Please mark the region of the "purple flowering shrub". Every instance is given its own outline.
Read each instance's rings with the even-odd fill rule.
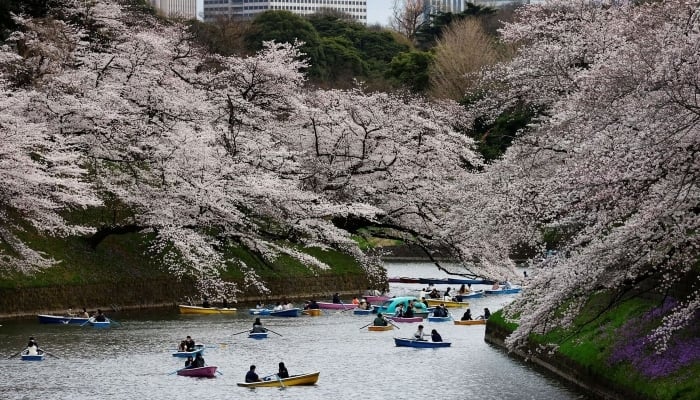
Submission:
[[[658,378],[667,376],[684,367],[700,360],[700,327],[696,320],[688,327],[671,338],[665,351],[657,352],[654,341],[650,337],[651,331],[659,325],[663,317],[678,304],[675,300],[669,298],[659,307],[653,309],[640,317],[632,319],[619,328],[615,333],[618,339],[613,346],[608,362],[611,365],[624,362],[628,362],[639,372],[647,378]]]

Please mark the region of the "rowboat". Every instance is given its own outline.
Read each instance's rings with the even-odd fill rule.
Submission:
[[[520,287],[511,287],[513,288],[506,289],[502,288],[496,289],[486,289],[484,292],[489,295],[508,294],[513,294],[521,292],[522,288]]]
[[[425,348],[451,347],[451,342],[440,342],[422,341],[409,338],[394,338],[395,343],[397,347],[404,347]]]
[[[462,302],[467,299],[478,298],[483,297],[484,293],[484,290],[480,290],[476,291],[474,291],[467,293],[463,294],[459,294],[452,297],[459,302]]]
[[[373,326],[369,326],[368,329],[370,331],[386,331],[393,330],[393,326],[391,325],[381,326],[377,326],[371,325]]]
[[[252,315],[270,315],[271,310],[270,309],[262,308],[256,308],[252,309],[249,309],[249,314]]]
[[[449,315],[445,317],[440,317],[432,316],[432,315],[428,317],[428,321],[431,322],[445,322],[452,321],[453,319],[451,315]]]
[[[448,282],[448,278],[418,278],[418,283],[431,285],[442,284],[447,284]]]
[[[253,388],[258,387],[276,387],[299,386],[315,385],[318,380],[320,372],[314,372],[307,374],[293,375],[287,378],[280,379],[274,378],[268,380],[264,380],[260,382],[241,383],[237,383],[237,386]]]
[[[410,323],[421,322],[423,321],[423,317],[386,317],[389,319],[394,322],[405,323]]]
[[[95,328],[100,329],[109,328],[111,325],[111,321],[108,319],[104,321],[97,321],[92,318],[90,318],[87,322],[87,324]]]
[[[382,303],[386,301],[391,299],[391,297],[390,296],[382,295],[366,295],[364,296],[363,296],[365,300],[371,304],[376,303]]]
[[[454,325],[485,325],[487,320],[483,319],[478,319],[476,320],[464,320],[454,321]]]
[[[249,333],[248,337],[254,339],[263,339],[268,337],[268,333],[266,332],[253,332]]]
[[[184,368],[177,371],[177,375],[181,376],[198,377],[203,377],[212,378],[216,376],[217,366],[203,366],[205,367],[189,368]]]
[[[308,310],[303,310],[302,313],[303,314],[311,316],[320,316],[322,315],[322,311],[319,309],[306,309]]]
[[[279,310],[274,310],[270,311],[270,316],[285,317],[299,317],[301,314],[302,310],[299,308],[293,308],[289,309]]]
[[[376,313],[376,311],[373,306],[372,308],[367,310],[358,308],[354,309],[353,312],[354,315],[368,315],[374,313]]]
[[[191,351],[177,351],[172,353],[172,356],[177,357],[185,358],[190,356],[194,357],[197,353],[203,353],[204,349],[205,349],[205,345],[201,344],[196,344],[195,346],[195,350]]]
[[[468,307],[470,303],[463,302],[446,300],[434,299],[426,299],[427,302],[429,307],[434,307],[442,304],[443,305],[448,308],[455,308]]]
[[[317,303],[321,309],[343,310],[349,310],[354,309],[359,305],[355,304],[340,303],[324,302],[317,302]]]
[[[178,305],[180,314],[224,314],[228,315],[231,314],[235,314],[237,310],[236,308],[228,308],[206,307],[185,305]]]
[[[472,284],[481,284],[492,285],[494,281],[481,279],[470,279],[452,278],[448,278],[448,283],[451,284],[463,284],[467,285]]]
[[[38,350],[36,354],[29,354],[28,348],[21,352],[21,360],[24,361],[41,361],[43,360],[45,356],[44,351],[40,350]]]
[[[44,324],[66,324],[79,325],[83,324],[89,320],[89,318],[80,317],[62,316],[51,315],[43,314],[38,314],[39,323]]]

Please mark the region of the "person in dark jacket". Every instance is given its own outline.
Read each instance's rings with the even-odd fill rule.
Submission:
[[[195,349],[195,341],[189,336],[187,336],[185,341],[185,345],[186,351],[194,351]]]
[[[96,322],[106,322],[106,317],[103,312],[99,309],[98,309],[96,314],[94,318]]]
[[[279,365],[279,369],[277,374],[280,379],[288,378],[289,376],[288,370],[283,362],[280,362]]]
[[[205,361],[201,353],[197,353],[191,365],[192,368],[200,368],[205,366]]]
[[[408,307],[404,313],[403,317],[404,316],[406,318],[413,318],[414,316],[414,307],[412,303],[409,303]]]
[[[186,361],[185,362],[185,368],[191,368],[194,360],[193,360],[192,356],[188,356]]]
[[[472,320],[472,317],[470,308],[466,308],[468,309],[466,310],[461,318],[462,321],[468,320]]]
[[[387,326],[388,324],[386,320],[383,316],[382,313],[378,313],[376,318],[374,319],[373,324],[375,326]]]
[[[332,298],[332,302],[335,304],[340,304],[341,302],[341,300],[339,296],[339,293],[335,292]]]
[[[260,382],[261,380],[255,371],[256,368],[255,365],[251,365],[250,368],[245,377],[245,382],[247,383],[256,382]]]
[[[432,329],[431,334],[431,338],[433,342],[441,342],[443,341],[441,336],[437,331],[436,329]]]
[[[262,333],[267,332],[267,329],[264,328],[261,321],[260,320],[259,316],[258,318],[256,318],[253,324],[252,333]]]

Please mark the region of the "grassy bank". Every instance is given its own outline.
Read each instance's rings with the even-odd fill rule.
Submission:
[[[603,292],[592,295],[570,329],[557,329],[545,335],[530,335],[529,355],[535,356],[554,366],[554,370],[562,371],[566,378],[595,386],[603,385],[606,393],[614,398],[657,399],[661,400],[700,399],[700,362],[685,363],[687,352],[698,351],[692,347],[697,345],[698,332],[697,319],[686,332],[681,332],[680,340],[673,343],[664,355],[656,354],[646,338],[650,328],[658,325],[664,308],[668,308],[668,299],[649,295],[631,295],[619,302],[612,301],[612,293]],[[499,311],[489,321],[489,330],[503,337],[518,326],[505,320]],[[553,348],[557,351],[549,354],[547,349]]]

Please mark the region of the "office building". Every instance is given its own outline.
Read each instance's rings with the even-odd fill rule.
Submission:
[[[302,15],[308,15],[316,13],[325,9],[339,11],[346,14],[355,20],[362,23],[366,23],[367,15],[367,0],[269,0],[265,1],[253,0],[204,0],[203,17],[205,21],[212,21],[218,18],[233,18],[252,19],[256,14],[271,10],[283,10]]]
[[[151,4],[164,15],[170,17],[178,17],[188,19],[195,19],[197,16],[197,0],[150,0]]]

